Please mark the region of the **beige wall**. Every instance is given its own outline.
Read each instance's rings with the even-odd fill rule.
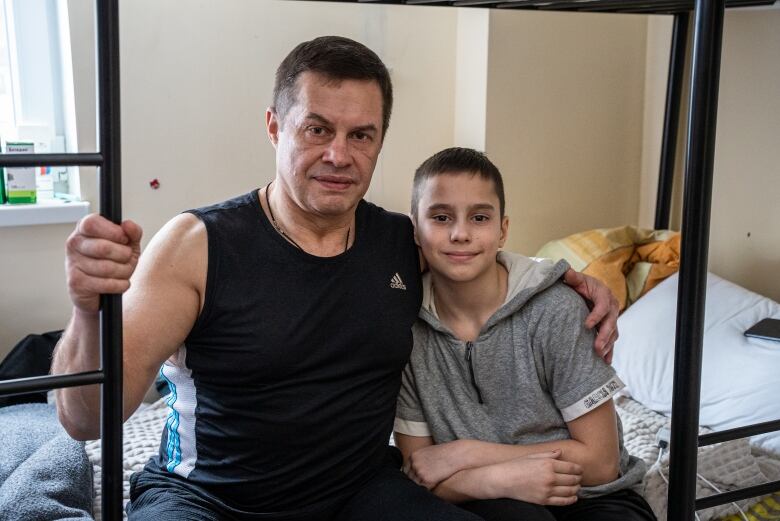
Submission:
[[[47,225],[31,227],[0,227],[0,272],[4,275],[0,287],[0,359],[27,333],[39,333],[63,328],[69,317],[69,304],[64,277],[64,243],[72,228],[70,225]]]
[[[652,224],[670,29],[669,19],[609,15],[463,10],[436,8],[242,0],[189,2],[185,11],[180,0],[122,2],[123,213],[144,225],[147,239],[171,216],[185,209],[241,193],[271,180],[274,157],[263,133],[263,112],[270,98],[272,73],[281,57],[297,42],[326,32],[354,37],[375,49],[391,68],[397,93],[392,126],[368,197],[389,208],[406,212],[412,171],[428,154],[455,144],[484,148],[506,175],[511,223],[510,249],[532,254],[545,241],[587,228],[635,223]],[[780,119],[780,10],[735,12],[727,14],[719,113],[710,260],[714,272],[780,300],[780,278],[771,275],[780,265],[779,209]],[[0,228],[0,270],[6,275],[0,288],[0,356],[24,334],[63,327],[69,314],[63,267],[63,243],[70,230],[69,225]],[[80,149],[94,150],[93,79],[90,2],[70,0]],[[85,195],[94,202],[97,182],[87,171],[81,177]],[[156,176],[163,185],[153,192],[147,182]]]
[[[711,270],[742,285],[780,301],[780,209],[780,9],[768,11],[733,12],[727,15],[725,23],[713,191],[713,205],[710,256]]]
[[[635,223],[641,164],[646,17],[641,16],[503,11],[491,11],[490,29],[486,151],[504,174],[507,191],[510,237],[507,248],[532,255],[547,241],[589,228],[616,226]]]
[[[265,134],[264,113],[270,101],[275,67],[298,42],[324,34],[339,34],[362,41],[377,51],[391,69],[395,88],[395,106],[391,126],[368,197],[392,209],[406,211],[412,170],[427,155],[451,142],[454,64],[451,47],[456,27],[455,11],[426,8],[412,10],[395,6],[348,5],[313,2],[285,2],[246,0],[217,1],[190,3],[184,12],[180,0],[122,2],[122,66],[124,191],[125,213],[140,222],[149,236],[175,213],[246,192],[270,181],[274,174],[274,154]],[[157,177],[161,184],[160,190],[150,190],[148,182]]]
[[[643,115],[642,152],[640,186],[640,197],[638,209],[638,225],[647,228],[653,228],[655,217],[655,195],[657,188],[665,107],[665,98],[667,82],[673,18],[664,16],[650,16],[648,20],[646,54],[646,70],[644,91],[645,95]]]
[[[4,274],[4,279],[0,285],[0,359],[22,337],[29,333],[39,333],[63,328],[70,316],[70,308],[64,276],[64,244],[73,226],[60,224],[16,227],[0,227],[0,272]],[[72,39],[74,90],[78,114],[77,127],[80,152],[95,151],[94,72],[94,44],[90,41],[93,16],[92,3],[81,0],[70,0],[68,5]],[[90,200],[95,201],[96,183],[93,169],[81,169],[82,188]]]
[[[710,270],[747,288],[780,301],[780,278],[776,274],[780,266],[780,174],[780,51],[780,8],[728,11],[725,19],[715,156],[709,258]],[[654,206],[657,174],[658,143],[645,139],[642,166],[655,160],[654,170],[649,165],[643,175],[648,181],[642,185],[640,223],[652,227],[652,214],[648,209]],[[648,50],[647,72],[649,81],[660,81],[659,76],[665,76],[668,59],[668,43],[666,54],[659,51],[654,59]],[[663,110],[663,91],[648,90],[646,108],[654,107],[656,115]],[[664,44],[666,27],[650,25],[648,41],[658,40],[658,50]],[[680,228],[680,191],[678,187],[672,227]],[[682,162],[678,161],[677,179],[682,180]],[[683,128],[680,140],[686,135]]]
[[[123,176],[123,215],[140,223],[145,229],[145,242],[171,217],[181,211],[243,193],[268,182],[273,176],[274,156],[264,130],[264,111],[270,100],[274,72],[280,60],[298,42],[324,34],[339,34],[362,41],[378,52],[392,70],[396,100],[391,126],[368,197],[391,209],[406,212],[413,170],[425,157],[452,143],[455,59],[452,49],[456,31],[457,11],[448,9],[257,0],[207,0],[184,3],[180,0],[136,0],[120,3]],[[71,225],[0,228],[0,271],[7,275],[0,286],[0,357],[24,334],[62,328],[71,314],[64,281],[64,243]],[[69,1],[74,53],[74,75],[81,151],[94,150],[94,49],[92,41],[92,2]],[[82,171],[83,195],[96,206],[97,185],[93,172]],[[161,180],[160,190],[152,190],[147,183],[154,178]]]

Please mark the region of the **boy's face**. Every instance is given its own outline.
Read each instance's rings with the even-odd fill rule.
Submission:
[[[440,174],[427,179],[421,188],[421,195],[415,221],[415,237],[427,261],[431,272],[455,282],[468,282],[476,280],[495,269],[497,252],[506,240],[508,228],[508,217],[500,218],[499,200],[492,182],[470,172]]]

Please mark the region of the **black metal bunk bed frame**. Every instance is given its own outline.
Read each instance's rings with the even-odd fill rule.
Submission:
[[[758,434],[780,430],[779,420],[698,436],[704,315],[713,169],[723,25],[725,8],[773,4],[774,0],[334,0],[344,2],[571,11],[660,14],[674,15],[655,221],[656,229],[668,228],[670,215],[677,135],[685,65],[689,13],[693,12],[694,18],[682,230],[683,234],[676,328],[672,418],[679,420],[672,423],[668,504],[668,520],[673,521],[691,521],[698,510],[780,490],[780,480],[696,499],[697,448],[704,446]],[[28,378],[0,382],[0,395],[19,394],[73,386],[101,384],[102,493],[102,518],[107,521],[122,519],[122,303],[119,295],[101,295],[101,370],[77,374]],[[99,129],[99,153],[0,155],[0,167],[25,166],[91,166],[99,168],[101,215],[116,223],[121,222],[121,177],[118,0],[96,0],[96,27]]]

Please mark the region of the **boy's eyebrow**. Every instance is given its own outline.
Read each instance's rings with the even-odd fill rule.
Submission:
[[[311,112],[306,115],[305,120],[314,120],[324,125],[332,127],[333,123],[323,116],[313,112]],[[351,129],[351,132],[377,132],[377,127],[373,124],[365,124]]]
[[[452,210],[453,206],[448,204],[442,203],[431,204],[428,208],[427,206],[427,211],[433,211]],[[470,206],[469,209],[470,211],[479,210],[495,210],[495,206],[489,203],[479,203]]]
[[[429,205],[431,206],[427,207],[427,211],[432,211],[451,210],[452,206],[447,204],[441,203],[436,203],[438,204]]]

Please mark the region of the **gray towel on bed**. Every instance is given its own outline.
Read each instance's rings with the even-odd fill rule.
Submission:
[[[54,406],[36,403],[11,406],[0,408],[0,521],[91,520],[92,486],[91,466],[82,443],[71,439],[59,424]]]

